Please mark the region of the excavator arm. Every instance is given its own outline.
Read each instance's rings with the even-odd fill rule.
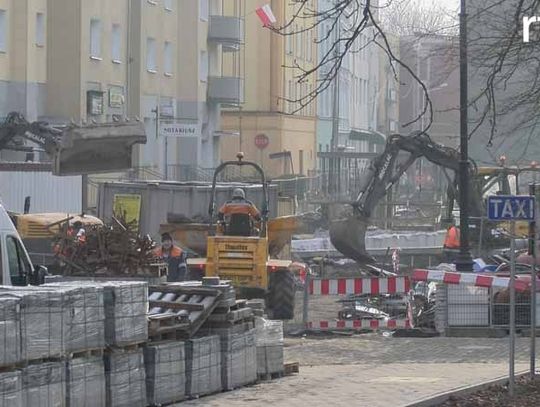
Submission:
[[[58,175],[79,175],[123,170],[132,167],[132,149],[135,144],[146,144],[146,136],[144,125],[138,121],[121,121],[103,124],[93,124],[82,126],[72,124],[65,126],[53,126],[43,122],[28,122],[23,115],[17,112],[13,112],[8,114],[5,120],[0,126],[0,149],[29,150],[21,144],[21,139],[25,139],[37,144],[50,156],[53,162],[53,174]]]
[[[330,239],[335,248],[344,255],[361,263],[370,263],[374,261],[365,248],[365,236],[370,217],[377,204],[386,194],[389,190],[418,158],[423,157],[435,164],[453,171],[457,175],[459,164],[459,152],[451,148],[440,145],[432,141],[426,133],[420,132],[414,132],[407,136],[396,134],[390,136],[387,140],[384,152],[374,159],[365,172],[357,199],[351,203],[353,210],[352,215],[345,218],[332,221],[330,225]],[[471,216],[481,216],[483,209],[481,195],[472,187],[469,193],[469,205]],[[403,162],[398,162],[398,158],[401,152],[408,152],[410,156]],[[471,176],[476,170],[475,165],[471,161],[470,168]]]

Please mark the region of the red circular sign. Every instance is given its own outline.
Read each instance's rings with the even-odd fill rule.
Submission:
[[[269,138],[264,134],[257,134],[255,138],[255,146],[260,149],[262,150],[266,148],[269,144]]]

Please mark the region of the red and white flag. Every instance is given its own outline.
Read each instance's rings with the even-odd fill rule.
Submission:
[[[265,27],[269,26],[273,24],[277,21],[272,11],[270,4],[265,4],[265,5],[256,9],[256,13],[262,22]]]

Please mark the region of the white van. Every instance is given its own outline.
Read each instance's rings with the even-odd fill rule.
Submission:
[[[39,284],[46,273],[46,269],[41,266],[34,267],[16,229],[2,203],[0,199],[0,279],[1,277],[0,285],[7,285],[24,286],[30,283],[35,284]]]

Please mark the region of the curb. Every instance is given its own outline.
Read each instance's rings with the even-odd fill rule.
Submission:
[[[461,387],[426,398],[419,401],[408,404],[402,407],[435,407],[442,403],[448,401],[451,396],[456,396],[456,397],[468,395],[480,390],[482,390],[493,385],[505,385],[508,381],[508,376],[498,378],[484,382],[479,384]],[[529,370],[514,374],[516,380],[522,377],[531,374]]]

